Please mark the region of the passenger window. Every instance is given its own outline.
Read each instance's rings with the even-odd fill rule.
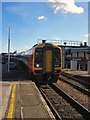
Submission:
[[[39,48],[37,50],[36,48],[35,55],[35,62],[34,66],[37,67],[42,67],[42,61],[43,61],[42,57],[43,59],[42,50],[43,49]]]
[[[59,49],[55,49],[55,55],[54,53],[55,56],[54,57],[55,67],[60,67],[60,50]]]

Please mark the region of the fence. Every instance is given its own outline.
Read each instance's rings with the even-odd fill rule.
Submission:
[[[71,40],[73,41],[67,40],[52,40],[48,39],[47,38],[46,43],[52,43],[57,45],[68,46],[79,46],[83,43],[81,41],[77,41]],[[38,45],[40,43],[42,43],[42,39],[38,39],[37,41]]]

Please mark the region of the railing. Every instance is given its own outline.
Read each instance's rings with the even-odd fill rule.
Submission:
[[[54,40],[46,39],[46,43],[52,43],[57,45],[68,46],[81,46],[79,45],[84,44],[80,41],[68,40]],[[38,38],[37,43],[42,43],[42,40],[44,39],[39,39]]]

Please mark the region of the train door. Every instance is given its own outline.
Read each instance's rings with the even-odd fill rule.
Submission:
[[[52,50],[50,49],[46,49],[45,52],[45,73],[51,73],[52,71]]]

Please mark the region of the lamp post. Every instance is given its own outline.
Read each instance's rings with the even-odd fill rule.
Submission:
[[[8,32],[8,74],[10,71],[10,27],[9,25]]]

